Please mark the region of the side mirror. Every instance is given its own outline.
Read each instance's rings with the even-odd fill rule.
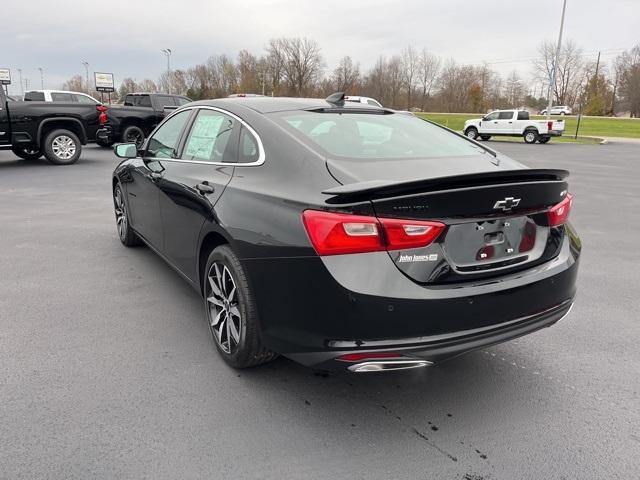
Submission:
[[[137,147],[135,143],[123,143],[115,145],[114,150],[116,156],[127,159],[136,158],[137,154]]]

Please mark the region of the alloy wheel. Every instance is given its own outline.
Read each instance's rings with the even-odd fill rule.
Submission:
[[[120,188],[116,188],[114,195],[114,201],[116,221],[118,233],[121,239],[125,239],[127,228],[127,221],[126,206],[124,202]]]
[[[134,143],[138,146],[142,146],[141,145],[143,141],[143,137],[139,130],[134,130],[127,132],[126,139],[125,139],[127,143]]]
[[[215,262],[211,266],[207,275],[208,285],[206,291],[207,312],[210,328],[215,339],[222,351],[228,354],[233,354],[237,349],[240,341],[242,325],[240,309],[238,303],[238,295],[235,281],[229,269],[221,263]]]
[[[68,160],[74,156],[76,152],[76,144],[73,139],[66,135],[59,135],[54,138],[52,144],[52,150],[55,155],[62,160]]]

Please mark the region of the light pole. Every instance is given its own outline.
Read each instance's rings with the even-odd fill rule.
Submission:
[[[168,49],[163,49],[161,50],[166,57],[167,59],[167,89],[169,94],[171,94],[171,90],[170,75],[171,74],[170,59],[172,53],[172,49],[166,48]]]
[[[20,85],[21,89],[21,93],[24,99],[24,86],[22,76],[22,69],[18,69]]]
[[[40,73],[41,85],[41,89],[45,90],[44,89],[44,79],[43,68],[39,67],[38,69]]]
[[[85,61],[80,62],[84,65],[85,69],[86,90],[86,93],[89,94],[89,73],[88,75],[89,63],[86,61]]]
[[[566,6],[566,0],[563,0],[563,6],[561,18],[560,28],[559,35],[551,72],[550,79],[548,94],[548,99],[546,115],[546,120],[549,121],[550,119],[550,114],[552,106],[552,89],[554,89],[556,81],[556,70],[560,53],[562,40],[564,22]]]

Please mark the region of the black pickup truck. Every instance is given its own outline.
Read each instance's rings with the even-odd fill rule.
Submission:
[[[108,108],[106,122],[98,133],[97,143],[102,146],[109,147],[115,142],[135,143],[140,147],[145,139],[155,128],[166,115],[166,113],[192,101],[185,96],[153,93],[126,94],[123,105],[113,105]]]
[[[95,140],[101,116],[104,122],[105,107],[100,105],[73,103],[31,102],[10,101],[0,87],[0,150],[10,149],[18,156],[24,159],[37,159],[44,155],[51,164],[66,165],[74,163],[79,159],[83,145]]]

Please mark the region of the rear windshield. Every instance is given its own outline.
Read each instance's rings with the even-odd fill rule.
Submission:
[[[442,128],[413,116],[403,114],[345,113],[326,113],[302,111],[290,112],[278,112],[272,116],[277,123],[312,147],[318,147],[330,156],[334,157],[391,159],[396,158],[418,158],[479,155],[483,153],[482,149],[474,144]]]

